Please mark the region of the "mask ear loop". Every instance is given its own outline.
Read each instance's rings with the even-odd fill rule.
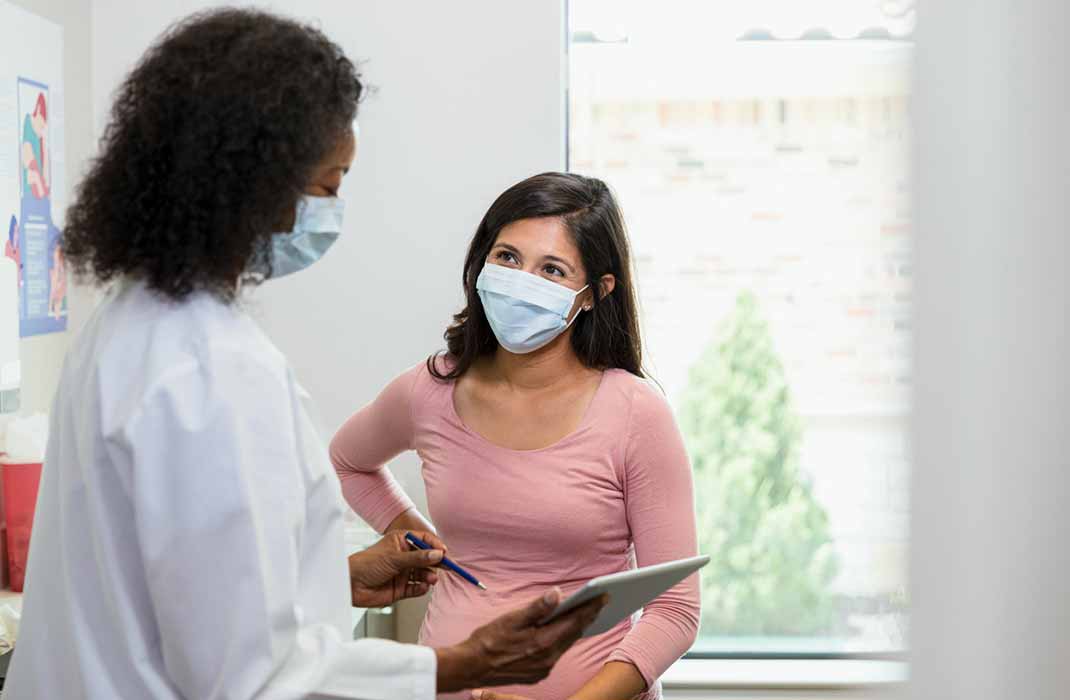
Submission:
[[[573,316],[571,320],[569,320],[564,330],[567,330],[583,311],[590,311],[590,307],[586,306],[581,306],[576,312]],[[589,284],[576,291],[573,297],[574,298],[586,290],[590,286]]]

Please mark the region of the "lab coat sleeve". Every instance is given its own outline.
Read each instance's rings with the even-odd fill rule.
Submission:
[[[299,599],[300,541],[303,535],[305,492],[298,460],[292,403],[284,368],[259,362],[238,348],[212,348],[210,361],[200,358],[176,367],[149,389],[121,430],[121,441],[132,459],[131,489],[142,564],[152,603],[164,667],[179,695],[200,700],[275,700],[310,697],[431,700],[435,691],[435,657],[431,649],[376,640],[352,641],[334,624],[305,622]]]

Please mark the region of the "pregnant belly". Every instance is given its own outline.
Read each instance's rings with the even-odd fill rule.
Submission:
[[[420,643],[432,647],[448,646],[462,642],[477,628],[505,613],[526,605],[533,599],[531,595],[519,596],[487,594],[475,597],[465,590],[458,590],[444,581],[436,588],[420,634]],[[508,693],[512,693],[536,700],[566,700],[599,671],[613,651],[631,628],[631,620],[625,620],[606,633],[580,640],[561,658],[547,678],[537,684],[528,686],[507,686],[495,689]],[[439,700],[466,700],[471,697],[469,690],[461,693],[443,693],[438,695]],[[660,697],[660,690],[656,687],[643,696],[643,700],[653,700]]]

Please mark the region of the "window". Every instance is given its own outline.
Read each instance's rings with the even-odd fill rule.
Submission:
[[[826,656],[898,652],[905,644],[911,317],[911,208],[908,178],[910,37],[914,15],[909,0],[827,0],[816,4],[785,0],[725,3],[623,0],[570,0],[569,160],[572,171],[603,178],[617,192],[629,225],[639,282],[648,365],[674,406],[694,462],[701,550],[714,558],[703,577],[703,616],[697,655]]]

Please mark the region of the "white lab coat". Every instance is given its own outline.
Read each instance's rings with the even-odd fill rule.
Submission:
[[[343,504],[338,481],[300,400],[300,390],[284,358],[245,313],[201,293],[180,304],[161,301],[138,283],[125,283],[108,295],[68,354],[56,398],[34,526],[22,623],[3,699],[213,699],[356,698],[367,700],[430,700],[435,694],[435,656],[430,649],[379,640],[352,641],[348,575],[343,538]]]

